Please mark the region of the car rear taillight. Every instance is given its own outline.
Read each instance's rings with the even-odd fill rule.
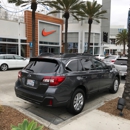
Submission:
[[[47,105],[52,106],[53,104],[53,100],[51,98],[49,101],[49,104]]]
[[[50,86],[56,86],[63,82],[65,78],[64,76],[45,76],[42,81],[45,82],[49,83]]]
[[[21,78],[22,76],[22,74],[20,70],[18,73],[18,78]]]
[[[115,62],[115,60],[111,60],[111,62]]]

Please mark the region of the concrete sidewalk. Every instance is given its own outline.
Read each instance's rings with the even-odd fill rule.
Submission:
[[[85,111],[80,114],[77,115],[71,118],[66,121],[59,124],[60,125],[55,125],[32,113],[26,110],[19,107],[11,106],[13,105],[6,104],[18,110],[26,115],[30,117],[34,120],[42,124],[47,127],[51,130],[130,130],[130,120],[125,119],[121,117],[116,117],[118,116],[111,115],[102,111],[95,109],[91,111],[87,112]]]
[[[96,109],[88,113],[84,113],[83,115],[67,124],[57,130],[130,130],[130,120],[127,120],[121,117],[117,117],[104,112],[100,111]]]

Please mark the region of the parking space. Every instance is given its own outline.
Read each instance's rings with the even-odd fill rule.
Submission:
[[[13,105],[15,105],[27,110],[39,116],[45,120],[55,125],[57,125],[73,117],[75,116],[67,112],[66,108],[62,107],[58,108],[51,108],[47,107],[39,106],[23,100],[15,96],[14,88],[15,82],[16,81],[19,69],[14,69],[16,70],[1,71],[0,72],[0,101],[11,103]],[[97,108],[103,104],[103,102],[113,99],[117,97],[121,97],[122,95],[123,90],[125,81],[125,79],[123,79],[122,78],[121,83],[119,90],[116,94],[111,94],[107,91],[94,95],[92,95],[88,100],[87,98],[85,106],[83,110],[84,111],[88,111],[88,112],[96,108]]]

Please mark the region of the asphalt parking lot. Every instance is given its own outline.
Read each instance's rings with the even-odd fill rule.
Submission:
[[[67,112],[66,108],[62,107],[58,108],[51,108],[47,107],[39,106],[23,100],[15,96],[14,88],[15,82],[17,78],[18,72],[20,70],[16,69],[15,70],[1,71],[0,72],[0,101],[5,102],[7,102],[13,105],[15,105],[27,110],[28,111],[42,118],[48,122],[53,123],[51,124],[57,125],[64,122],[73,117],[75,116]],[[87,98],[85,106],[83,110],[84,111],[88,111],[88,112],[94,109],[99,107],[100,106],[106,101],[113,99],[117,97],[121,97],[124,87],[125,79],[123,79],[122,78],[121,83],[119,90],[116,94],[111,94],[107,91],[94,95],[92,95],[88,100]]]

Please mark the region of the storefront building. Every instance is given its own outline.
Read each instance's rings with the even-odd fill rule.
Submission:
[[[59,53],[61,52],[62,42],[62,34],[63,24],[63,20],[61,19],[49,16],[38,13],[36,13],[35,16],[36,17],[35,22],[36,26],[35,27],[35,55],[40,55],[38,54],[48,52],[55,53]],[[33,42],[32,41],[32,16],[31,18],[32,14],[31,11],[25,11],[25,19],[26,31],[27,43]],[[30,54],[30,49],[31,49],[28,45],[27,48],[27,56],[31,55]]]
[[[14,18],[14,20],[11,20],[7,17],[1,18],[0,16],[0,54],[5,53],[11,53],[20,55],[26,57],[30,57],[31,55],[32,47],[30,46],[32,42],[32,12],[30,11],[25,11],[24,14],[23,20],[20,19],[23,17],[17,18],[19,19]],[[41,53],[46,53],[44,52],[51,53],[63,53],[65,40],[65,23],[63,17],[62,19],[62,14],[55,14],[55,16],[48,16],[40,13],[36,13],[35,16],[35,56],[39,55]],[[116,46],[113,42],[115,39],[115,37],[118,32],[115,33],[115,26],[114,28],[114,32],[113,34],[113,29],[110,28],[110,14],[111,0],[102,0],[103,8],[107,8],[109,10],[108,11],[105,17],[109,18],[101,21],[100,19],[100,23],[93,22],[91,30],[90,47],[90,53],[94,55],[97,54],[116,54],[116,52],[124,50],[122,46]],[[70,16],[68,23],[68,34],[67,32],[68,38],[67,40],[68,44],[68,52],[71,53],[82,53],[86,51],[87,50],[88,42],[88,30],[89,26],[88,24],[88,20],[79,21],[75,20]],[[103,42],[103,32],[107,32],[109,34],[107,42]]]
[[[30,46],[30,43],[32,43],[32,12],[30,11],[25,11],[24,18],[24,22],[19,21],[12,21],[5,19],[0,19],[0,54],[5,54],[3,53],[12,54],[17,54],[26,57],[30,57],[30,53],[32,49]],[[63,24],[63,20],[58,18],[52,17],[38,13],[36,13],[35,16],[35,54],[36,56],[40,54],[41,53],[45,52],[60,53],[62,48],[62,36]]]

